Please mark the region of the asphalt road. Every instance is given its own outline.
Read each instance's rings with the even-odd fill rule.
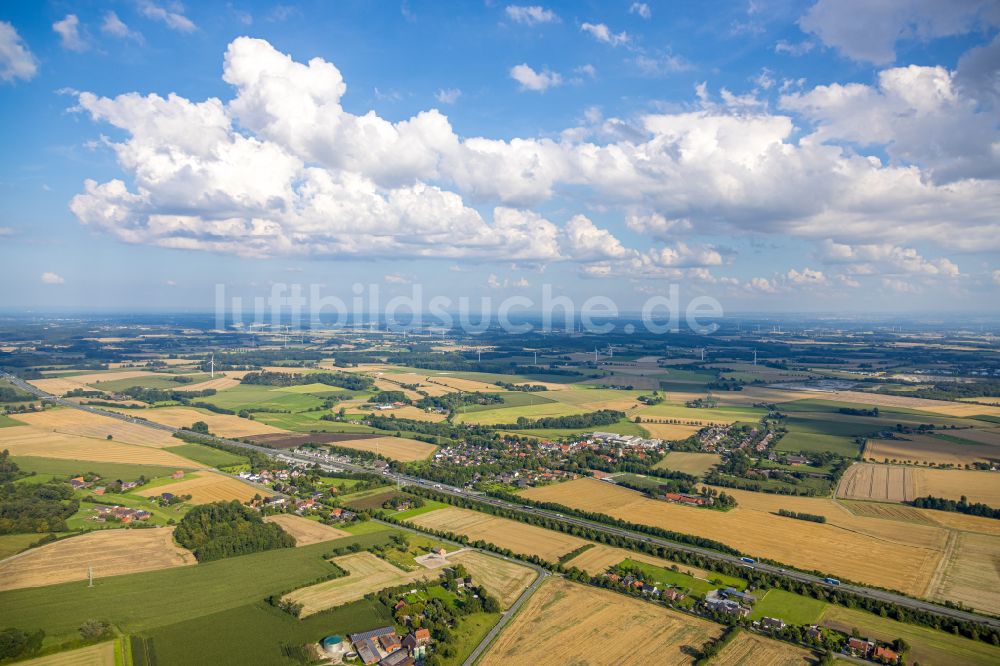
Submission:
[[[738,557],[703,548],[570,516],[551,511],[513,503],[412,476],[384,471],[385,475],[403,484],[419,486],[459,497],[465,497],[500,508],[541,516],[565,523],[699,555],[715,560],[752,568],[807,583],[828,585],[821,576],[759,562],[748,566]],[[232,440],[204,435],[147,421],[130,416],[82,405],[53,396],[12,375],[3,374],[6,379],[21,389],[60,405],[90,412],[170,432],[178,432],[205,439],[219,441],[233,446],[256,451],[285,461],[315,464],[328,471],[379,472],[371,467],[340,460],[330,461],[323,456],[301,453],[289,453]],[[840,584],[835,588],[862,596],[894,603],[907,608],[922,610],[944,616],[1000,628],[1000,619],[949,607],[883,590],[848,584]]]

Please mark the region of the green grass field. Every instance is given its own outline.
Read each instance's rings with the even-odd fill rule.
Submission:
[[[7,427],[12,427],[17,426],[26,425],[26,423],[6,415],[0,414],[0,428]]]
[[[58,477],[70,477],[77,474],[91,472],[97,474],[105,479],[130,481],[135,480],[140,476],[144,476],[148,479],[167,476],[174,472],[176,468],[156,466],[69,460],[39,457],[21,456],[15,456],[11,459],[23,470],[29,472],[33,471],[39,474],[48,474]]]
[[[463,663],[465,659],[485,637],[488,632],[496,625],[500,618],[500,614],[478,613],[461,617],[457,625],[452,631],[454,637],[455,654],[450,657],[442,658],[441,663],[445,666],[457,666]]]
[[[177,446],[166,447],[165,450],[196,462],[218,468],[249,463],[248,458],[200,444],[189,443]]]
[[[454,420],[459,423],[465,423],[489,425],[500,424],[513,424],[522,416],[530,420],[546,417],[564,416],[582,414],[589,412],[588,408],[552,401],[541,404],[531,404],[515,407],[509,407],[501,406],[497,408],[487,409],[470,413],[459,414]]]
[[[750,618],[756,620],[765,617],[780,618],[789,624],[798,625],[812,625],[818,622],[829,604],[822,601],[778,589],[770,589],[761,597],[758,592],[757,602],[754,606]]]
[[[546,396],[541,392],[537,393],[523,392],[503,392],[497,389],[505,402],[501,405],[494,405],[490,404],[484,405],[477,404],[467,405],[457,411],[464,414],[501,409],[508,409],[553,403],[556,401]]]
[[[324,421],[319,418],[327,412],[320,412],[316,411],[290,414],[257,412],[253,415],[255,420],[276,427],[295,432],[310,432],[314,431],[340,433],[378,433],[378,430],[358,423],[348,422]]]
[[[807,432],[790,431],[779,440],[775,447],[779,451],[800,452],[814,452],[829,451],[845,457],[856,457],[860,452],[860,447],[850,438],[840,436]]]
[[[46,535],[33,533],[27,534],[16,534],[0,535],[0,560],[4,559],[24,550],[31,544]]]
[[[398,519],[404,520],[442,508],[448,507],[449,505],[445,503],[432,500],[424,499],[424,506],[393,513],[391,515]]]
[[[586,434],[596,431],[611,432],[626,435],[635,435],[648,438],[649,433],[639,425],[623,418],[618,423],[597,427],[570,429],[537,429],[515,430],[508,431],[515,434],[535,437],[543,439],[555,439]]]
[[[862,611],[833,605],[829,605],[820,623],[851,633],[852,628],[858,628],[862,635],[889,642],[901,637],[912,647],[907,654],[907,663],[934,664],[957,664],[991,666],[1000,663],[1000,648],[988,644],[928,628],[900,622]]]
[[[295,646],[318,642],[328,635],[335,634],[341,635],[393,624],[391,612],[379,603],[363,599],[322,613],[315,614],[300,620],[263,602],[253,603],[158,628],[148,632],[158,664],[244,664],[286,666],[298,663],[282,654],[281,644]]]
[[[198,401],[206,402],[222,408],[237,411],[245,409],[251,411],[255,409],[280,409],[295,412],[302,411],[322,405],[323,400],[307,393],[293,393],[285,392],[278,388],[254,385],[238,385],[220,392],[213,396],[198,399]]]
[[[337,547],[357,543],[364,547],[386,542],[393,530],[377,532],[298,548],[273,550],[195,565],[96,580],[93,589],[81,582],[0,592],[0,626],[27,630],[44,629],[47,635],[46,644],[77,638],[78,627],[89,618],[107,619],[125,633],[135,633],[207,616],[249,604],[257,603],[269,595],[283,592],[308,584],[334,571],[322,556]]]
[[[741,590],[746,588],[747,582],[741,579],[712,572],[711,578],[713,582],[694,577],[687,574],[647,563],[626,559],[620,565],[640,570],[645,574],[647,583],[660,583],[684,589],[695,596],[702,597],[710,591],[721,587],[731,587]]]

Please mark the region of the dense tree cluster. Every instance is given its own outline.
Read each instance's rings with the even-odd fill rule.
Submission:
[[[72,488],[67,483],[51,482],[39,484],[14,484],[13,480],[22,476],[17,466],[9,458],[9,453],[5,449],[0,455],[0,534],[25,533],[41,533],[53,531],[67,531],[66,520],[79,510],[79,502],[73,498]]]
[[[275,524],[264,522],[259,514],[236,501],[211,503],[192,508],[177,525],[174,536],[178,543],[192,551],[197,559],[202,562],[273,549],[294,547],[295,539]]]
[[[452,412],[469,405],[496,405],[505,403],[502,396],[496,393],[466,392],[459,391],[437,396],[426,396],[417,402],[416,406],[427,409],[437,409]]]
[[[516,423],[494,426],[498,429],[577,429],[604,426],[614,424],[625,418],[624,412],[607,409],[603,409],[584,414],[548,417],[531,420],[523,416],[518,418]]]
[[[523,392],[543,392],[548,390],[546,385],[538,384],[520,384],[520,385],[502,381],[496,381],[495,385],[508,391]]]
[[[318,383],[354,391],[365,391],[375,383],[371,378],[359,374],[343,372],[323,372],[306,374],[271,371],[261,371],[246,374],[241,380],[241,384],[285,387],[308,384]]]

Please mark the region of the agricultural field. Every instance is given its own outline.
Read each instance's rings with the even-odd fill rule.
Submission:
[[[270,409],[295,411],[302,411],[323,405],[323,400],[311,394],[287,392],[277,388],[259,385],[249,385],[241,384],[220,392],[213,396],[205,397],[198,400],[226,409],[237,411],[241,410]]]
[[[374,453],[396,460],[408,462],[428,459],[438,448],[434,445],[419,441],[390,436],[381,436],[381,437],[354,439],[337,441],[336,446]]]
[[[901,502],[912,501],[915,496],[915,477],[924,470],[912,467],[900,466],[878,465],[866,463],[853,464],[844,474],[837,489],[837,497],[845,499],[870,500],[885,502]]]
[[[431,580],[436,575],[425,569],[409,572],[400,569],[368,552],[360,552],[339,557],[331,560],[338,566],[347,571],[348,575],[298,589],[286,595],[284,599],[303,604],[302,617],[362,599],[368,593],[422,579]]]
[[[208,378],[204,381],[198,381],[186,384],[180,384],[175,390],[183,392],[194,392],[209,389],[214,389],[217,391],[223,391],[239,385],[239,380],[233,377],[224,376],[213,379]]]
[[[822,618],[821,624],[850,634],[853,628],[862,628],[862,635],[888,642],[901,638],[909,644],[911,649],[907,654],[907,663],[935,664],[960,664],[972,666],[990,666],[996,664],[1000,656],[1000,649],[981,641],[976,641],[929,628],[900,622],[862,611],[829,604]]]
[[[196,384],[201,383],[210,379],[210,374],[204,373],[185,375],[192,380],[189,384],[176,381],[178,374],[159,373],[153,374],[146,373],[140,376],[130,377],[122,376],[130,373],[124,372],[105,375],[103,379],[97,380],[89,383],[89,389],[98,389],[108,393],[116,393],[134,387],[140,387],[154,389],[166,389],[170,390],[183,388],[188,389]],[[81,377],[74,377],[78,382]]]
[[[58,408],[40,412],[18,415],[18,419],[37,429],[50,432],[102,439],[107,439],[109,435],[114,442],[160,448],[176,445],[179,441],[168,432],[73,408]]]
[[[23,666],[116,666],[116,660],[115,653],[118,640],[114,640],[44,656],[17,663]]]
[[[115,463],[169,467],[176,469],[196,469],[204,466],[159,448],[134,445],[106,439],[54,432],[33,426],[0,427],[0,449],[8,449],[12,456],[42,457],[84,462]],[[172,444],[176,445],[179,440],[173,439]]]
[[[654,467],[658,469],[667,469],[693,475],[698,477],[702,476],[721,462],[721,458],[718,454],[683,452],[670,452]]]
[[[165,450],[204,465],[219,468],[247,464],[248,458],[202,444],[188,443],[166,448]]]
[[[740,666],[804,666],[816,663],[815,655],[811,651],[753,633],[744,630],[727,644],[725,648],[715,656],[712,663]]]
[[[534,581],[538,574],[532,569],[512,561],[473,550],[463,550],[447,556],[447,562],[464,565],[476,582],[499,600],[503,609],[508,609],[527,587]]]
[[[134,410],[127,413],[161,424],[173,427],[189,429],[193,423],[200,421],[207,424],[210,432],[218,436],[232,438],[241,438],[253,435],[286,432],[279,428],[257,421],[230,415],[213,413],[207,410],[185,407],[163,407],[139,411]]]
[[[987,462],[991,459],[1000,459],[1000,446],[969,444],[965,445],[930,435],[907,434],[904,439],[869,439],[863,454],[863,459],[879,462],[890,462],[894,461],[903,463],[949,465],[960,467],[977,462]]]
[[[72,581],[86,581],[92,567],[94,580],[126,574],[194,564],[194,555],[173,543],[173,529],[163,528],[100,530],[54,542],[16,555],[0,562],[0,591],[45,586]]]
[[[895,503],[844,500],[840,503],[857,516],[887,519],[902,522],[909,522],[917,524],[932,525],[940,524],[930,517],[929,511]]]
[[[265,521],[277,524],[296,540],[296,547],[301,547],[345,537],[351,535],[347,532],[331,527],[320,522],[291,514],[278,514],[265,517]]]
[[[202,504],[220,501],[237,500],[241,502],[245,502],[253,498],[257,494],[262,494],[261,490],[234,478],[214,472],[204,471],[193,475],[187,476],[181,480],[169,484],[141,488],[133,493],[139,496],[148,497],[159,495],[166,491],[177,495],[191,495],[191,504]]]
[[[17,534],[10,534],[0,535],[0,561],[5,559],[28,548],[33,543],[39,540],[40,535],[36,533],[21,533]]]
[[[973,608],[994,612],[1000,605],[1000,543],[996,536],[960,531],[952,532],[954,540],[949,542],[949,549],[929,587],[929,596],[935,599],[959,601]]]
[[[599,512],[633,522],[658,526],[721,541],[752,556],[767,557],[809,570],[815,569],[848,579],[891,588],[919,596],[924,594],[927,583],[942,557],[947,539],[947,530],[932,526],[900,524],[898,531],[890,529],[884,519],[857,517],[831,499],[783,496],[724,489],[738,500],[738,507],[726,512],[699,509],[650,499],[638,493],[591,479],[581,479],[555,485],[529,489],[520,494],[531,499],[554,502],[585,510]],[[825,525],[774,515],[781,508],[788,510],[823,515],[829,520]]]
[[[1000,473],[985,471],[971,470],[919,469],[915,477],[915,496],[920,497],[930,495],[958,500],[962,495],[967,496],[970,502],[980,502],[995,507],[1000,506]]]
[[[764,617],[780,618],[790,624],[799,625],[812,625],[818,623],[828,605],[826,602],[774,588],[767,591],[761,597],[759,594],[750,617],[754,620],[758,620]]]
[[[299,548],[278,549],[189,566],[182,566],[110,578],[95,578],[94,588],[75,582],[0,592],[0,626],[33,631],[40,628],[47,632],[46,646],[80,638],[78,628],[85,620],[96,617],[108,620],[125,633],[139,633],[158,627],[189,621],[250,604],[261,605],[266,596],[306,585],[335,571],[322,556],[332,548],[356,543],[363,548],[385,543],[394,532],[387,530]],[[109,534],[157,532],[166,530],[113,530]],[[293,624],[299,622],[275,608],[274,613],[288,618]],[[240,639],[246,639],[246,631],[239,631]],[[327,634],[319,633],[317,639]]]
[[[642,422],[641,427],[648,432],[649,437],[662,439],[669,441],[677,441],[686,439],[698,431],[701,427],[694,425],[687,425],[663,423],[650,423]]]
[[[154,376],[153,372],[146,370],[121,370],[117,371],[76,374],[72,376],[55,377],[29,380],[30,384],[43,391],[59,396],[76,389],[89,390],[94,390],[95,387],[101,390],[105,390],[102,384],[106,385],[110,381],[126,380]]]
[[[557,561],[559,557],[587,543],[582,539],[561,533],[482,513],[461,508],[449,507],[422,514],[407,521],[416,526],[462,534],[473,540],[483,540],[524,555],[536,555],[550,561]]]
[[[907,409],[950,417],[972,417],[980,415],[995,416],[1000,416],[1000,408],[991,406],[967,403],[880,394],[856,391],[836,391],[831,393],[823,393],[822,397],[827,400],[864,404],[872,406]]]
[[[530,598],[517,615],[491,645],[478,663],[484,666],[498,666],[515,663],[541,666],[571,664],[649,663],[666,666],[691,664],[690,650],[700,648],[705,642],[722,634],[722,626],[608,591],[550,577]]]
[[[51,476],[68,478],[84,473],[92,472],[106,479],[121,479],[127,481],[133,481],[143,476],[147,479],[152,479],[167,476],[176,471],[177,467],[168,467],[119,463],[96,462],[87,460],[73,460],[26,456],[17,456],[12,458],[22,471]]]

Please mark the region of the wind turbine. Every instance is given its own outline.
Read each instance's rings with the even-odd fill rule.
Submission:
[[[533,365],[537,366],[537,351],[534,351],[534,361]]]
[[[757,364],[757,352],[756,347],[753,351],[753,365],[756,366]]]
[[[609,342],[608,344],[608,350],[609,358],[613,358],[613,347]]]
[[[704,347],[700,349],[701,357],[701,361],[703,362],[705,359],[705,349]]]
[[[594,352],[595,356],[594,361],[595,361],[595,365],[598,361],[599,355],[598,348],[595,346]]]
[[[214,379],[214,352],[212,352],[210,359],[210,367],[211,379]]]

